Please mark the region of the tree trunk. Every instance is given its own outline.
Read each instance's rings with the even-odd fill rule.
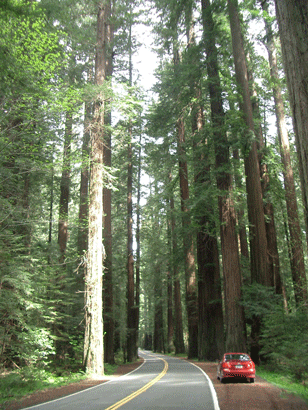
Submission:
[[[228,5],[232,38],[232,42],[237,82],[240,87],[243,100],[241,107],[247,127],[247,136],[244,149],[247,198],[248,215],[250,226],[251,273],[252,280],[265,285],[269,286],[268,279],[268,265],[267,244],[264,213],[263,209],[262,194],[260,178],[260,173],[254,127],[252,108],[249,91],[247,69],[239,18],[237,0],[228,0]]]
[[[53,155],[54,151],[54,147],[53,145],[53,149],[51,161],[52,166],[51,168],[50,185],[50,189],[49,208],[49,220],[48,239],[48,243],[51,244],[52,240],[53,217],[54,195],[54,173],[55,175],[54,166],[54,162]]]
[[[184,234],[183,244],[184,248],[185,260],[186,297],[186,299],[188,326],[188,358],[198,357],[198,312],[197,289],[197,284],[195,268],[194,251],[193,240],[190,225],[191,225],[189,211],[187,207],[187,203],[189,200],[189,193],[188,174],[185,149],[185,136],[184,119],[180,117],[177,122],[177,146],[179,162],[179,169],[180,191],[181,200],[182,222]],[[176,47],[174,47],[174,64],[175,72],[178,68],[179,62],[179,53]]]
[[[155,268],[154,287],[154,326],[153,349],[154,352],[163,353],[165,352],[164,341],[164,331],[163,310],[163,305],[162,298],[163,300],[162,287],[162,281],[160,267],[158,264]]]
[[[167,348],[169,353],[174,352],[174,345],[173,341],[174,335],[174,331],[173,310],[173,298],[172,283],[172,279],[170,269],[168,269],[167,276],[167,329],[168,327],[167,334],[167,343],[168,347]]]
[[[127,305],[127,349],[128,361],[132,362],[136,360],[135,337],[135,299],[134,292],[135,294],[134,271],[133,244],[133,218],[132,214],[133,210],[132,203],[132,181],[133,177],[132,172],[132,145],[130,139],[128,146],[128,167],[127,190],[127,260],[127,280],[128,284],[127,289],[127,296],[128,300]],[[131,140],[131,127],[130,129],[130,138]]]
[[[58,242],[60,253],[59,263],[63,266],[55,278],[55,283],[59,290],[65,290],[65,278],[66,274],[65,269],[65,259],[68,237],[68,221],[69,205],[70,193],[71,153],[72,131],[73,125],[72,112],[66,112],[65,134],[63,152],[62,174],[60,184],[60,198],[59,209],[58,232]],[[57,337],[55,344],[56,348],[56,356],[58,360],[62,360],[68,350],[67,339],[62,337],[66,333],[63,319],[57,324],[55,324],[54,331]],[[67,313],[67,309],[62,300],[59,300],[57,304],[57,313],[60,317]]]
[[[141,170],[142,166],[141,155],[141,148],[142,138],[140,134],[139,146],[138,159],[138,176],[137,185],[138,183],[137,192],[137,207],[136,211],[137,215],[136,228],[136,287],[135,304],[136,302],[135,326],[136,332],[135,336],[136,356],[137,354],[139,335],[139,329],[140,307],[140,265],[141,257],[140,250],[141,252],[140,245],[141,247],[140,238],[140,229],[141,221],[140,223],[141,211],[141,203],[140,205],[141,197]]]
[[[220,358],[224,352],[224,337],[221,284],[219,265],[219,254],[217,240],[212,232],[215,228],[206,216],[201,219],[201,228],[197,235],[197,248],[198,272],[198,289],[199,311],[199,332],[198,355],[199,360],[214,361]]]
[[[185,159],[185,151],[184,147],[185,141],[184,120],[180,118],[177,124],[178,151],[179,161],[179,173],[180,183],[181,201],[182,221],[184,233],[183,243],[185,255],[185,266],[186,288],[186,301],[188,325],[188,358],[198,357],[198,322],[197,287],[193,243],[189,211],[187,205],[189,198],[189,193],[188,176],[187,163]]]
[[[284,181],[286,196],[286,203],[288,218],[288,222],[290,237],[291,265],[292,277],[294,282],[294,286],[296,302],[300,303],[302,296],[301,291],[298,285],[301,287],[302,277],[305,284],[306,278],[301,232],[297,207],[297,203],[291,158],[290,154],[289,137],[285,117],[283,99],[281,89],[279,83],[279,75],[277,63],[276,51],[272,28],[270,22],[266,19],[264,19],[266,31],[267,48],[269,59],[271,74],[273,81],[273,92],[275,104],[275,110],[277,122],[278,132],[282,161],[284,169]],[[268,8],[266,3],[260,1],[263,9],[266,13]]]
[[[274,207],[270,195],[270,182],[268,166],[264,159],[264,155],[263,155],[265,144],[261,124],[261,118],[257,95],[252,71],[249,68],[248,73],[248,80],[250,84],[250,89],[253,112],[256,120],[260,122],[259,126],[256,126],[255,130],[257,139],[260,173],[262,194],[263,196],[263,206],[265,218],[265,223],[268,251],[268,279],[266,282],[277,289],[278,293],[282,294],[279,257],[276,231],[274,215]]]
[[[58,234],[58,242],[60,251],[61,259],[60,258],[61,263],[64,263],[67,243],[68,237],[68,214],[69,196],[70,176],[71,168],[70,170],[71,152],[72,130],[73,124],[72,113],[67,111],[66,116],[65,133],[65,137],[63,151],[63,156],[62,175],[60,185],[60,198],[59,211]]]
[[[224,278],[226,339],[226,349],[229,351],[246,351],[246,334],[243,308],[239,303],[241,296],[241,278],[238,245],[236,233],[236,218],[233,201],[231,172],[231,168],[229,158],[229,145],[224,124],[224,116],[219,75],[218,62],[218,58],[216,46],[214,26],[211,9],[211,5],[209,0],[202,0],[202,9],[203,25],[206,53],[206,61],[209,83],[208,85],[210,97],[212,126],[216,159],[216,177],[219,194],[218,201],[219,205],[220,229],[222,256]]]
[[[133,206],[132,202],[133,188],[133,176],[132,153],[132,124],[130,120],[128,132],[129,138],[127,149],[127,159],[128,163],[127,180],[127,281],[128,279],[127,296],[128,300],[127,305],[127,355],[129,363],[137,360],[136,333],[136,317],[135,296],[134,269],[133,246]],[[132,86],[132,43],[131,24],[129,30],[129,85]]]
[[[249,262],[249,250],[247,237],[246,226],[244,219],[244,210],[240,207],[237,212],[238,223],[239,229],[239,234],[240,252],[242,259],[241,264],[245,263],[243,259],[245,259]],[[233,153],[233,157],[235,164],[235,174],[234,178],[236,187],[240,189],[241,191],[242,187],[242,179],[240,175],[239,174],[238,168],[239,158],[240,160],[239,154],[239,150],[234,148]],[[244,277],[243,280],[244,282]]]
[[[175,229],[174,204],[173,192],[171,193],[170,200],[171,224],[172,250],[172,273],[174,301],[174,337],[175,353],[178,354],[185,353],[185,348],[183,334],[183,324],[182,309],[181,294],[178,263],[176,257],[177,251],[177,239]],[[169,180],[171,183],[171,172],[169,175]]]
[[[88,248],[88,195],[89,173],[89,152],[90,132],[89,128],[90,124],[90,119],[92,111],[92,107],[90,104],[86,104],[85,111],[84,131],[82,147],[82,158],[81,173],[80,188],[79,211],[78,241],[78,253],[81,260],[86,255],[84,255]],[[82,261],[82,266],[85,266],[85,262]],[[86,272],[82,272],[83,274]]]
[[[103,322],[102,283],[104,250],[102,241],[103,201],[103,147],[104,125],[104,102],[101,100],[95,102],[95,109],[90,144],[90,180],[89,203],[88,261],[87,272],[85,279],[85,328],[84,361],[86,372],[93,377],[103,376],[104,370]],[[106,30],[105,31],[107,15],[105,3],[100,3],[98,7],[97,24],[97,38],[95,68],[95,85],[102,85],[106,77],[106,54],[107,40],[105,36]]]
[[[103,280],[104,296],[104,314],[103,318],[104,322],[104,347],[105,363],[114,364],[114,333],[115,329],[113,307],[113,284],[112,261],[112,233],[111,210],[112,194],[111,189],[106,186],[111,185],[109,180],[103,188],[103,238],[105,247],[106,257],[104,267],[104,276]],[[111,78],[113,70],[113,52],[112,48],[113,40],[113,26],[110,21],[111,17],[111,2],[110,0],[106,2],[106,9],[107,19],[105,28],[106,32],[105,35],[109,45],[106,58],[106,66],[105,70],[107,79]],[[111,132],[106,130],[105,132],[103,158],[104,166],[109,170],[112,164]],[[111,112],[109,106],[105,113],[105,123],[107,126],[111,126]]]
[[[277,17],[279,29],[284,67],[288,86],[289,96],[292,112],[293,124],[299,161],[299,167],[304,208],[305,212],[305,218],[307,242],[308,242],[308,126],[308,84],[307,80],[308,76],[308,45],[307,41],[308,33],[308,4],[306,0],[275,0]],[[300,299],[307,300],[307,287],[306,278],[302,276],[297,278],[298,295]]]

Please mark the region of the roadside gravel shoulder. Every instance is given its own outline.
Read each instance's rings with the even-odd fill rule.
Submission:
[[[308,410],[308,404],[300,398],[288,393],[285,391],[269,383],[257,376],[254,383],[248,383],[245,381],[234,381],[232,380],[222,384],[217,378],[216,370],[217,364],[215,363],[193,362],[197,365],[209,376],[215,388],[220,408],[220,410]]]

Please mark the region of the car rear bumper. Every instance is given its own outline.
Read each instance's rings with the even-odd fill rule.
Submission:
[[[242,371],[238,370],[232,370],[228,371],[224,370],[222,374],[222,377],[225,378],[229,377],[238,378],[242,377],[247,378],[255,378],[255,372],[253,372],[245,370]]]

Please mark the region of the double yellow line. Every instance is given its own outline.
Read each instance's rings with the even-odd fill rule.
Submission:
[[[115,410],[117,409],[126,403],[130,401],[139,395],[144,392],[157,382],[166,374],[168,369],[168,365],[167,361],[161,358],[158,358],[164,362],[164,368],[162,372],[152,380],[145,385],[143,387],[116,403],[104,410]]]

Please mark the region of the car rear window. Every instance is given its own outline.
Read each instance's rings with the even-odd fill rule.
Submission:
[[[229,354],[225,356],[225,360],[227,361],[234,360],[249,361],[250,359],[248,355],[242,354]]]

